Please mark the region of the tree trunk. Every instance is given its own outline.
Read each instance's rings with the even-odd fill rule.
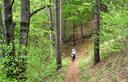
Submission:
[[[14,1],[15,0],[11,1],[13,0],[3,0],[4,12],[4,22],[6,31],[5,35],[6,33],[6,41],[8,46],[11,42],[12,44],[14,40],[14,30],[15,22],[14,24],[13,20],[12,16],[13,18],[12,13],[12,8]],[[14,45],[13,43],[13,48],[11,52],[11,55],[14,55],[15,52]]]
[[[4,44],[5,40],[4,42],[5,38],[5,33],[4,29],[3,20],[2,8],[2,4],[0,2],[0,45]],[[2,49],[1,48],[2,52],[0,55],[3,56],[4,56],[5,52],[5,51],[6,50]]]
[[[49,31],[50,29],[49,37],[50,41],[53,41],[53,33],[52,35],[53,29],[53,19],[52,8],[50,8],[52,7],[48,8],[48,12],[49,20]],[[53,1],[49,0],[50,3],[53,3],[51,2]]]
[[[28,44],[28,35],[29,31],[30,19],[30,1],[28,0],[21,0],[21,16],[20,29],[20,44],[23,45],[27,46]]]
[[[14,38],[14,23],[12,17],[12,5],[11,7],[12,3],[11,0],[3,0],[4,10],[4,22],[6,30],[6,40],[8,45],[13,42]]]
[[[12,9],[14,2],[14,0],[3,0],[3,4],[4,14],[4,21],[5,33],[5,37],[7,45],[8,46],[12,46],[12,47],[7,55],[8,55],[7,58],[8,56],[8,61],[5,61],[4,64],[4,68],[6,68],[5,73],[6,71],[6,77],[10,78],[14,77],[12,78],[16,78],[16,72],[15,74],[16,67],[12,67],[14,68],[11,67],[15,65],[14,64],[16,65],[16,61],[14,60],[15,58],[15,53],[14,38],[14,31],[15,23],[13,22],[13,18]]]
[[[18,66],[19,69],[17,70],[21,70],[21,73],[18,74],[18,80],[22,81],[26,81],[27,77],[26,75],[27,63],[26,64],[27,60],[27,56],[26,58],[27,54],[27,50],[28,40],[29,27],[30,23],[30,0],[21,0],[21,13],[20,28],[20,41],[21,49],[22,49],[19,53],[19,61],[20,59]]]
[[[62,48],[62,0],[60,0],[60,42]]]
[[[61,0],[54,0],[55,8],[55,23],[56,37],[56,58],[57,66],[57,70],[61,68],[61,53],[62,55],[61,50],[60,37],[60,20],[59,16],[60,18],[59,11],[59,1]]]
[[[82,42],[84,42],[83,31],[83,26],[82,21],[80,26],[81,30],[81,36]]]
[[[100,43],[100,0],[95,0],[95,22],[96,28],[95,33],[96,37],[95,35],[94,48],[94,65],[95,65],[100,62],[100,54],[99,49],[100,51],[99,47]]]
[[[14,39],[14,29],[15,23],[13,21],[12,9],[13,3],[14,5],[14,0],[13,1],[9,0],[3,0],[4,16],[4,21],[5,31],[6,29],[5,33],[5,37],[7,45],[11,45],[9,44],[12,43],[12,48],[9,54],[9,55],[14,56],[15,55],[15,51],[14,42],[13,43]]]
[[[20,54],[19,59],[21,62],[19,62],[19,70],[21,70],[21,73],[19,73],[19,77],[17,77],[21,80],[22,80],[26,81],[27,77],[26,76],[27,62],[26,64],[27,60],[27,56],[26,58],[27,54],[27,52],[28,40],[29,29],[30,23],[30,18],[36,14],[38,12],[45,8],[47,6],[44,6],[36,10],[31,13],[30,12],[30,0],[21,0],[21,14],[20,29],[20,41],[21,49],[23,49],[19,54],[19,56]]]
[[[4,34],[4,32],[3,21],[2,8],[2,4],[0,2],[0,37],[1,41]]]

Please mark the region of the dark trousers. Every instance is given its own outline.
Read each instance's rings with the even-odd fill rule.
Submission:
[[[75,54],[73,54],[72,59],[73,62],[75,59]]]

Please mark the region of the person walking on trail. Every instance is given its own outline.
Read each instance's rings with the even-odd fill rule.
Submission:
[[[76,57],[76,50],[74,49],[73,48],[71,53],[72,55],[72,61],[74,61]]]

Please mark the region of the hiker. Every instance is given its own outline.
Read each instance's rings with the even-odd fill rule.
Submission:
[[[71,51],[72,57],[72,61],[76,60],[75,59],[76,53],[75,49],[72,49],[72,53]]]

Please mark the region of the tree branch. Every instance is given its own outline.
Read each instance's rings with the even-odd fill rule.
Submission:
[[[13,0],[10,6],[11,9],[13,5],[15,1],[15,0]]]
[[[30,18],[35,14],[45,8],[47,7],[45,6],[42,7],[34,11],[30,14]]]

